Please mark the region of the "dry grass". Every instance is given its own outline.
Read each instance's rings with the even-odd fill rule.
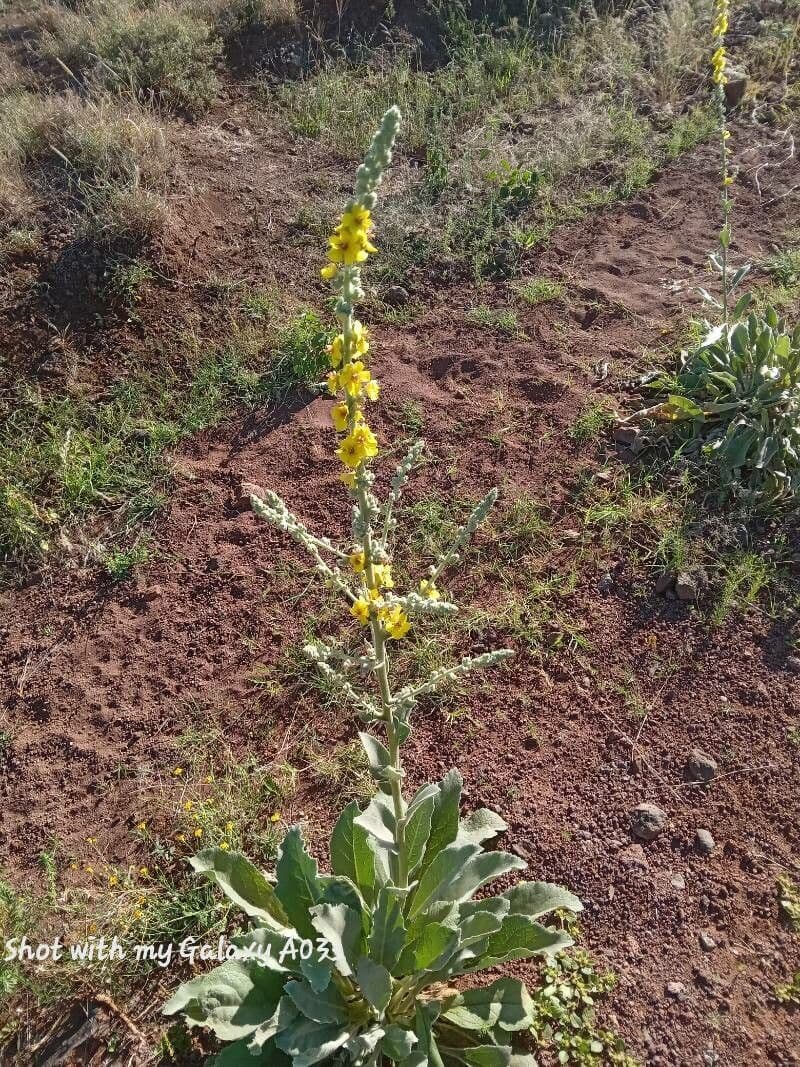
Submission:
[[[168,151],[163,131],[145,107],[104,94],[88,100],[71,92],[45,97],[16,87],[0,98],[0,166],[2,205],[7,224],[17,225],[34,217],[39,207],[56,210],[97,234],[124,235],[140,242],[153,236],[165,222],[166,210],[161,193],[168,163]]]

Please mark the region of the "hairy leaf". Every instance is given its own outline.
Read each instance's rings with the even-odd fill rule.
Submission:
[[[406,936],[402,905],[396,894],[384,887],[379,892],[372,920],[372,928],[369,938],[370,957],[376,962],[393,971],[405,944]]]
[[[276,867],[277,880],[276,892],[292,924],[302,936],[311,939],[315,938],[314,929],[310,920],[309,909],[318,903],[322,895],[323,888],[318,877],[318,870],[316,862],[307,852],[300,828],[294,825],[288,831],[282,844]]]
[[[196,872],[204,874],[217,883],[226,895],[250,917],[258,919],[268,925],[284,928],[292,925],[286,912],[276,894],[275,890],[267,881],[263,874],[240,853],[227,851],[214,847],[202,851],[190,859],[190,864]]]
[[[359,914],[345,904],[320,904],[311,908],[311,921],[313,928],[329,942],[330,951],[337,969],[344,977],[353,974],[353,968],[359,957],[362,932],[361,920]]]
[[[190,1025],[203,1025],[211,1029],[222,1040],[233,1041],[250,1035],[275,1012],[283,993],[283,977],[274,971],[261,967],[257,962],[232,960],[211,971],[183,984],[162,1008],[165,1015],[173,1015],[180,1011],[184,1012]]]
[[[372,903],[374,899],[375,887],[375,857],[367,842],[367,833],[363,828],[354,824],[354,819],[361,813],[357,802],[353,801],[343,811],[333,829],[330,845],[331,867],[333,874],[349,878],[358,888],[367,902]]]
[[[367,957],[361,957],[356,968],[356,980],[365,998],[378,1012],[382,1012],[388,1004],[392,994],[392,978],[389,971],[382,965],[373,961]]]

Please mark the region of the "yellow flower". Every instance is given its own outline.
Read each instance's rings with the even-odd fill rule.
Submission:
[[[172,772],[172,776],[179,777],[183,775],[184,771],[182,767],[175,767]]]
[[[186,838],[184,833],[179,833],[175,835],[175,840],[179,842],[185,842]]]
[[[133,917],[138,920],[142,918],[144,914],[140,908],[136,908],[133,912]]]
[[[440,592],[432,581],[426,579],[420,580],[420,592],[422,596],[430,600],[439,600],[440,596]]]
[[[368,231],[371,225],[371,214],[370,210],[357,203],[344,212],[342,216],[340,225],[346,228],[353,228]]]
[[[329,259],[334,263],[348,265],[353,265],[364,262],[367,258],[368,254],[376,251],[375,247],[371,245],[364,231],[353,229],[340,228],[329,240]]]
[[[229,850],[229,845],[226,841],[222,841],[219,846],[221,850],[225,851]]]
[[[276,823],[280,821],[281,817],[280,811],[274,811],[270,816],[270,820],[272,823]]]
[[[373,573],[375,581],[376,588],[393,588],[393,581],[391,571],[391,566],[388,564],[373,564]]]
[[[350,337],[351,343],[351,354],[366,355],[369,349],[368,334],[366,327],[358,320],[353,320],[351,328],[351,333]]]
[[[378,399],[380,387],[378,382],[374,380],[369,380],[364,387],[364,392],[368,399],[375,402]]]
[[[348,407],[346,403],[340,403],[333,406],[331,412],[331,416],[335,429],[339,432],[344,432],[347,428],[349,417]]]
[[[371,375],[360,360],[354,360],[344,366],[337,376],[337,385],[355,399],[360,395],[364,388],[371,380]]]
[[[187,800],[183,806],[185,811],[190,811],[193,809],[194,803],[192,800]]]
[[[145,866],[140,867],[138,872],[141,877],[146,878],[149,876],[149,869]]]
[[[366,625],[369,621],[369,610],[370,606],[368,601],[363,598],[358,598],[352,605],[349,612],[356,618],[361,625]]]
[[[194,838],[198,838],[202,836],[203,832],[202,828],[198,827],[194,830]]]
[[[324,265],[320,272],[323,279],[330,280],[334,278],[338,270],[338,266],[334,263]]]
[[[343,334],[338,334],[333,340],[327,349],[332,367],[337,368],[341,365],[344,351],[344,338]]]
[[[78,867],[77,863],[73,862],[69,864],[69,869],[74,871],[78,869]]]
[[[732,176],[726,176],[723,180],[723,185],[727,187],[733,184],[734,180]]]
[[[357,441],[350,434],[342,443],[336,451],[337,457],[347,466],[353,468],[357,467],[362,461],[364,457],[361,449]]]
[[[225,830],[228,832],[232,831],[234,828],[234,822],[230,820],[226,822],[225,826]]]
[[[84,869],[86,873],[90,875],[94,873],[94,868],[90,865],[86,865]]]
[[[91,836],[86,838],[86,842],[90,844],[95,844],[96,842],[96,838]]]
[[[349,488],[351,488],[355,485],[356,477],[354,471],[344,471],[339,474],[339,478],[342,483]]]
[[[344,464],[355,469],[363,460],[374,457],[378,453],[377,440],[372,432],[366,424],[362,422],[355,426],[349,435],[342,442],[336,453]]]
[[[115,874],[108,877],[108,883],[109,887],[115,887],[118,883],[118,878]]]
[[[137,830],[143,833],[146,829],[146,822],[144,821],[140,821],[137,825]]]
[[[406,615],[398,605],[391,608],[387,608],[382,614],[382,618],[383,624],[388,634],[391,638],[398,639],[406,635],[410,629],[410,623]]]
[[[372,431],[364,421],[355,426],[350,436],[354,438],[359,444],[363,451],[365,458],[372,458],[377,455],[378,451],[377,439]]]
[[[351,567],[355,574],[359,574],[363,572],[365,567],[365,555],[363,551],[355,551],[349,555],[348,559]]]
[[[335,395],[339,387],[339,376],[334,370],[328,374],[326,379],[328,391],[331,395]]]

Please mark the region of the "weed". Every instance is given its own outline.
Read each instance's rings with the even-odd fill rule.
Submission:
[[[760,555],[752,552],[740,552],[727,559],[723,568],[722,585],[710,617],[713,625],[717,626],[722,624],[734,608],[740,611],[756,602],[761,592],[774,581],[776,574],[775,565]]]
[[[515,337],[523,336],[516,312],[510,308],[493,309],[484,305],[480,305],[469,310],[468,317],[470,321],[486,329],[500,332]]]
[[[129,549],[120,549],[105,553],[102,558],[104,568],[111,579],[116,582],[121,582],[130,577],[135,567],[148,561],[150,554],[146,545],[140,543]]]
[[[620,1067],[636,1067],[636,1063],[627,1053],[621,1039],[611,1032],[597,1027],[595,1016],[597,1000],[610,992],[616,984],[616,976],[610,971],[599,973],[588,954],[581,950],[570,954],[560,955],[546,966],[543,985],[532,993],[534,1001],[534,1016],[533,1033],[542,1047],[552,1049],[560,1063],[596,1067],[604,1063],[616,1064]]]
[[[543,303],[562,299],[566,291],[564,284],[559,281],[545,277],[532,277],[521,280],[516,286],[516,291],[523,301],[532,306],[537,306]]]
[[[331,334],[314,311],[304,311],[299,314],[280,331],[274,344],[272,361],[268,374],[268,391],[273,399],[283,399],[290,393],[303,386],[308,387],[320,382],[327,368],[327,348]]]
[[[800,1008],[800,971],[797,971],[790,982],[782,986],[777,987],[775,993],[776,997],[780,1003],[793,1005]]]
[[[778,900],[781,914],[795,932],[800,934],[800,887],[793,882],[787,875],[782,875],[777,879]]]
[[[583,444],[598,437],[614,423],[614,416],[602,401],[594,401],[578,416],[568,432],[569,438],[577,444]]]
[[[797,286],[800,282],[800,249],[791,248],[782,250],[774,254],[765,261],[764,266],[776,283],[781,286],[787,288]]]
[[[269,291],[258,289],[246,291],[241,297],[240,306],[242,312],[248,320],[260,323],[267,323],[271,321],[276,312],[275,296]]]
[[[145,263],[137,259],[127,261],[121,261],[114,264],[110,270],[106,284],[106,292],[111,299],[129,308],[141,301],[147,286],[155,277],[153,270]]]
[[[128,91],[147,103],[152,100],[169,109],[196,116],[206,110],[216,95],[218,84],[215,69],[221,53],[221,42],[213,38],[207,23],[166,6],[148,7],[124,0],[108,5],[97,0],[83,9],[67,12],[56,6],[48,18],[46,12],[39,46],[43,54],[64,64],[75,74],[83,74],[87,79],[98,80],[114,91]]]

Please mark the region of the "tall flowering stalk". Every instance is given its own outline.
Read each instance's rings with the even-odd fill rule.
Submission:
[[[445,567],[457,560],[460,549],[472,535],[498,497],[493,488],[477,506],[458,535],[454,546],[433,565],[415,589],[401,595],[396,592],[391,559],[396,522],[394,510],[410,474],[422,455],[423,443],[416,441],[397,470],[386,501],[380,503],[373,492],[374,478],[371,466],[379,453],[378,439],[367,420],[367,406],[378,399],[381,387],[369,368],[370,338],[366,327],[356,316],[356,305],[364,296],[360,271],[370,255],[377,251],[371,240],[377,191],[389,163],[401,120],[399,108],[389,108],[356,175],[355,188],[328,242],[327,262],[320,271],[335,295],[335,310],[339,331],[328,348],[331,369],[327,378],[328,390],[334,401],[330,416],[338,438],[335,454],[343,466],[340,477],[350,493],[352,504],[352,546],[344,550],[311,535],[272,493],[253,497],[252,506],[257,515],[279,525],[312,552],[318,569],[349,603],[349,612],[367,632],[367,654],[357,659],[361,670],[375,675],[376,695],[357,694],[346,674],[353,661],[319,640],[305,650],[360,709],[363,719],[384,725],[386,748],[364,738],[374,771],[392,797],[396,860],[394,873],[397,885],[406,888],[409,875],[406,845],[407,807],[402,791],[403,772],[399,747],[409,734],[408,713],[420,695],[447,684],[473,668],[491,665],[512,654],[503,649],[464,661],[419,683],[394,693],[390,677],[390,643],[404,638],[412,627],[412,616],[426,614],[446,615],[458,610],[443,598],[436,583]],[[328,564],[321,553],[331,554],[338,563]]]
[[[720,141],[722,226],[719,236],[719,247],[718,262],[721,279],[723,323],[727,329],[729,322],[730,302],[729,281],[729,250],[731,239],[731,217],[732,203],[729,189],[734,180],[729,172],[730,149],[728,143],[730,136],[727,121],[725,92],[727,59],[725,38],[729,25],[730,0],[715,0],[712,33],[714,49],[711,60],[715,102],[718,115],[718,129]]]
[[[348,1067],[461,1067],[465,1064],[536,1067],[532,1056],[515,1050],[515,1033],[532,1028],[534,1005],[522,981],[504,976],[471,989],[464,981],[476,972],[540,954],[552,955],[572,943],[565,931],[543,925],[543,917],[558,907],[580,912],[580,901],[563,888],[543,882],[518,882],[497,896],[475,895],[492,880],[526,867],[517,855],[482,846],[507,827],[500,817],[484,808],[460,818],[461,777],[456,770],[406,796],[400,747],[410,734],[409,714],[420,697],[511,654],[505,649],[469,658],[394,690],[390,679],[389,646],[407,635],[416,616],[450,614],[458,609],[441,596],[437,583],[444,570],[454,563],[497,497],[491,490],[413,591],[397,593],[392,568],[396,505],[424,446],[414,443],[397,469],[383,503],[376,498],[372,468],[379,444],[367,421],[367,404],[378,399],[379,387],[368,368],[369,338],[354,309],[362,294],[360,270],[370,253],[376,190],[389,160],[401,117],[396,108],[389,110],[357,174],[355,189],[328,244],[328,261],[322,272],[335,293],[339,332],[330,346],[332,413],[343,480],[352,499],[352,541],[344,547],[309,531],[274,492],[254,491],[250,501],[256,514],[278,526],[307,550],[324,581],[340,593],[366,640],[354,653],[333,642],[314,641],[305,651],[379,735],[360,733],[377,790],[363,810],[354,800],[339,814],[330,839],[330,875],[320,873],[297,825],[288,829],[271,879],[240,855],[212,847],[191,859],[195,869],[213,879],[250,920],[251,928],[232,937],[227,963],[182,985],[164,1007],[165,1014],[183,1013],[189,1026],[207,1026],[227,1045],[214,1067],[306,1067],[333,1062]]]

